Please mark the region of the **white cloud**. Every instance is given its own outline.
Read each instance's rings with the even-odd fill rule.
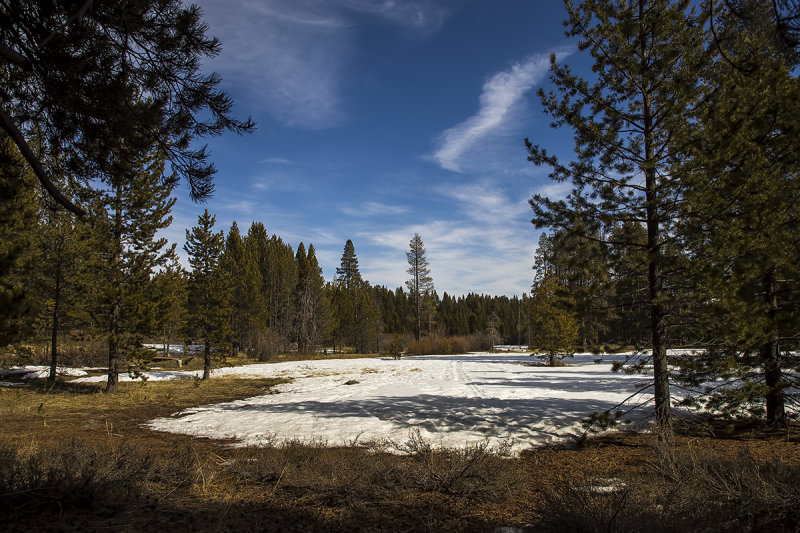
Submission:
[[[563,182],[551,182],[536,189],[534,193],[545,197],[555,201],[566,199],[569,193],[572,189],[572,183],[567,181]]]
[[[336,4],[359,13],[376,16],[397,25],[427,32],[438,30],[451,10],[447,2],[436,2],[429,0],[416,1],[412,0],[332,0],[330,4]]]
[[[458,295],[477,290],[491,294],[520,294],[530,289],[532,257],[535,245],[534,230],[530,223],[527,205],[523,200],[518,201],[501,187],[486,178],[475,182],[455,187],[439,188],[434,192],[456,201],[454,209],[446,219],[442,218],[392,227],[363,230],[358,234],[359,240],[370,246],[369,261],[362,266],[364,277],[372,282],[393,287],[402,285],[407,277],[405,254],[414,233],[419,233],[425,244],[433,278],[438,292]]]
[[[342,95],[346,72],[357,52],[354,32],[356,16],[365,16],[418,31],[431,32],[439,28],[449,11],[441,2],[423,1],[335,0],[324,1],[314,0],[198,0],[204,12],[204,19],[210,26],[210,34],[220,38],[223,49],[219,57],[211,61],[210,66],[221,73],[227,84],[234,84],[246,91],[275,118],[287,125],[310,129],[323,129],[341,124],[346,118]]]
[[[510,69],[497,73],[485,82],[480,99],[480,107],[477,113],[463,122],[443,132],[438,141],[438,147],[432,157],[442,168],[458,172],[462,170],[462,160],[467,152],[479,141],[491,134],[500,132],[508,126],[515,113],[511,113],[521,101],[526,93],[539,81],[549,68],[548,55],[536,54],[519,63],[515,63]]]
[[[379,215],[399,215],[409,212],[409,207],[401,205],[390,205],[378,202],[371,201],[355,206],[345,206],[341,208],[341,212],[346,215],[356,217],[369,217]]]
[[[257,161],[262,164],[281,165],[290,165],[294,162],[285,158],[277,157],[270,157]]]

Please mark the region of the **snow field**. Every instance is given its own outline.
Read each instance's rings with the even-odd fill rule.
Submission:
[[[581,421],[592,412],[609,409],[635,392],[643,377],[610,372],[611,360],[622,356],[605,357],[597,364],[598,355],[577,355],[571,366],[550,368],[530,365],[536,360],[525,354],[503,353],[449,356],[421,356],[402,359],[363,359],[307,361],[252,365],[214,370],[214,376],[288,377],[294,381],[272,388],[272,393],[237,401],[196,407],[147,423],[150,429],[185,434],[200,437],[234,439],[242,446],[297,441],[335,446],[360,442],[396,451],[415,432],[433,444],[457,448],[487,440],[491,446],[516,451],[532,446],[573,438],[582,433]],[[145,372],[151,380],[193,377],[199,372]],[[650,395],[637,396],[637,401],[647,401]],[[104,378],[98,377],[75,380],[90,381]]]

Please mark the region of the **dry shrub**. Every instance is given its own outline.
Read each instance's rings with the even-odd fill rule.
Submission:
[[[145,477],[150,465],[149,458],[134,451],[130,448],[102,449],[84,445],[73,440],[57,448],[38,449],[34,447],[20,450],[4,445],[0,449],[0,514],[8,516],[29,515],[51,512],[61,513],[67,510],[86,510],[117,505],[136,492],[135,482]]]
[[[468,445],[461,449],[451,448],[434,448],[430,442],[421,437],[419,430],[415,430],[411,432],[409,440],[403,445],[398,448],[412,457],[417,471],[414,477],[424,490],[464,494],[478,492],[489,486],[493,469],[486,468],[486,464],[492,455],[488,448],[488,440],[472,445]]]
[[[364,499],[373,500],[385,497],[386,491],[399,484],[390,473],[395,471],[391,464],[357,446],[328,447],[321,443],[288,442],[277,446],[253,447],[237,450],[229,468],[232,475],[246,484],[260,486],[269,485],[271,493],[279,490],[291,493],[300,493],[315,499],[317,503],[327,505]]]
[[[536,526],[547,531],[602,531],[615,532],[652,531],[797,531],[800,524],[800,467],[776,457],[760,463],[747,451],[734,458],[720,456],[709,449],[680,451],[660,444],[655,450],[658,460],[650,465],[652,476],[645,479],[628,480],[609,486],[602,480],[585,478],[579,481],[566,481],[556,486],[544,488],[543,520]]]
[[[247,333],[244,344],[244,351],[248,356],[263,362],[272,360],[285,349],[286,342],[283,337],[271,330],[252,330]]]
[[[85,334],[81,332],[73,332],[66,336],[64,342],[59,349],[60,352],[58,357],[60,366],[87,367],[103,366],[108,364],[108,341],[102,338]]]
[[[491,345],[488,341],[485,335],[456,336],[448,337],[436,335],[423,337],[418,341],[411,341],[408,345],[407,353],[410,355],[432,355],[430,354],[442,355],[463,354],[476,351],[485,351],[491,349]]]
[[[705,501],[704,514],[711,519],[711,523],[734,529],[783,529],[788,526],[795,530],[800,526],[800,465],[788,462],[781,457],[774,457],[760,462],[747,450],[740,451],[736,457],[726,457],[705,446],[695,449],[676,451],[667,449],[666,445],[659,445],[657,449],[659,460],[650,466],[672,489],[671,502],[681,513]]]

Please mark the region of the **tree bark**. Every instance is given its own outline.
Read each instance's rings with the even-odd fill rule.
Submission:
[[[113,300],[110,311],[109,338],[109,364],[107,385],[105,393],[116,393],[118,389],[119,373],[118,363],[119,354],[118,354],[120,333],[121,291],[120,286],[122,243],[122,188],[118,183],[115,188],[116,192],[115,201],[115,214],[113,234],[115,256],[112,261],[112,279],[114,279]]]
[[[210,344],[206,341],[204,344],[204,364],[203,375],[202,380],[210,379],[211,365]]]
[[[787,423],[786,419],[779,345],[778,331],[774,330],[767,341],[760,347],[760,355],[763,363],[765,384],[767,388],[766,398],[767,424],[773,427],[785,427]],[[770,326],[774,324],[778,309],[777,295],[775,291],[775,282],[774,269],[770,269],[764,276],[762,280],[762,287],[764,295],[764,300],[769,309],[768,314]]]
[[[664,341],[665,334],[664,311],[662,302],[663,292],[663,276],[661,270],[661,249],[659,241],[659,233],[658,192],[653,144],[654,138],[654,128],[649,87],[642,86],[643,134],[645,157],[641,167],[645,175],[645,188],[648,265],[648,277],[650,321],[654,383],[655,419],[657,430],[669,440],[671,435],[672,427],[666,348]],[[647,80],[646,74],[649,70],[647,47],[647,29],[642,26],[640,38],[642,81]],[[639,18],[644,21],[646,6],[646,0],[639,0]]]
[[[50,380],[55,380],[56,378],[58,356],[57,345],[59,322],[61,291],[61,261],[59,260],[56,266],[54,304],[52,318],[51,341],[51,359],[49,377]]]
[[[105,391],[107,393],[116,393],[118,390],[119,375],[118,360],[118,344],[116,332],[116,316],[112,316],[112,329],[115,331],[110,335],[108,344],[109,354],[109,365],[107,383]],[[113,313],[116,315],[116,309]]]

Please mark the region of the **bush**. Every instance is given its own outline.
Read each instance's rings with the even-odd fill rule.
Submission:
[[[285,349],[286,341],[279,335],[270,330],[252,330],[247,333],[245,340],[244,347],[245,353],[250,357],[257,359],[262,362],[272,360]]]
[[[659,460],[650,464],[650,478],[634,480],[602,480],[586,478],[579,481],[568,481],[544,490],[544,516],[538,525],[542,530],[605,531],[615,532],[654,531],[796,531],[800,525],[800,466],[776,458],[760,463],[747,451],[734,458],[723,457],[709,450],[679,452],[661,444],[653,453]]]
[[[418,341],[412,341],[409,343],[407,353],[411,355],[430,355],[432,354],[441,355],[464,354],[470,352],[490,350],[491,346],[485,335],[455,336],[447,337],[435,335],[423,337]]]
[[[463,449],[447,448],[437,449],[421,437],[419,430],[414,430],[411,434],[409,440],[399,449],[409,454],[415,461],[418,472],[415,477],[424,490],[428,491],[449,492],[461,494],[477,492],[488,486],[489,480],[495,470],[485,468],[487,460],[493,455],[488,449],[488,441],[483,441],[474,445],[467,445]]]
[[[144,478],[149,468],[149,459],[126,448],[111,450],[84,446],[74,440],[60,447],[22,452],[7,446],[0,447],[0,514],[8,516],[23,515],[33,515],[50,512],[62,513],[66,510],[89,509],[115,505],[136,492],[135,480]]]

